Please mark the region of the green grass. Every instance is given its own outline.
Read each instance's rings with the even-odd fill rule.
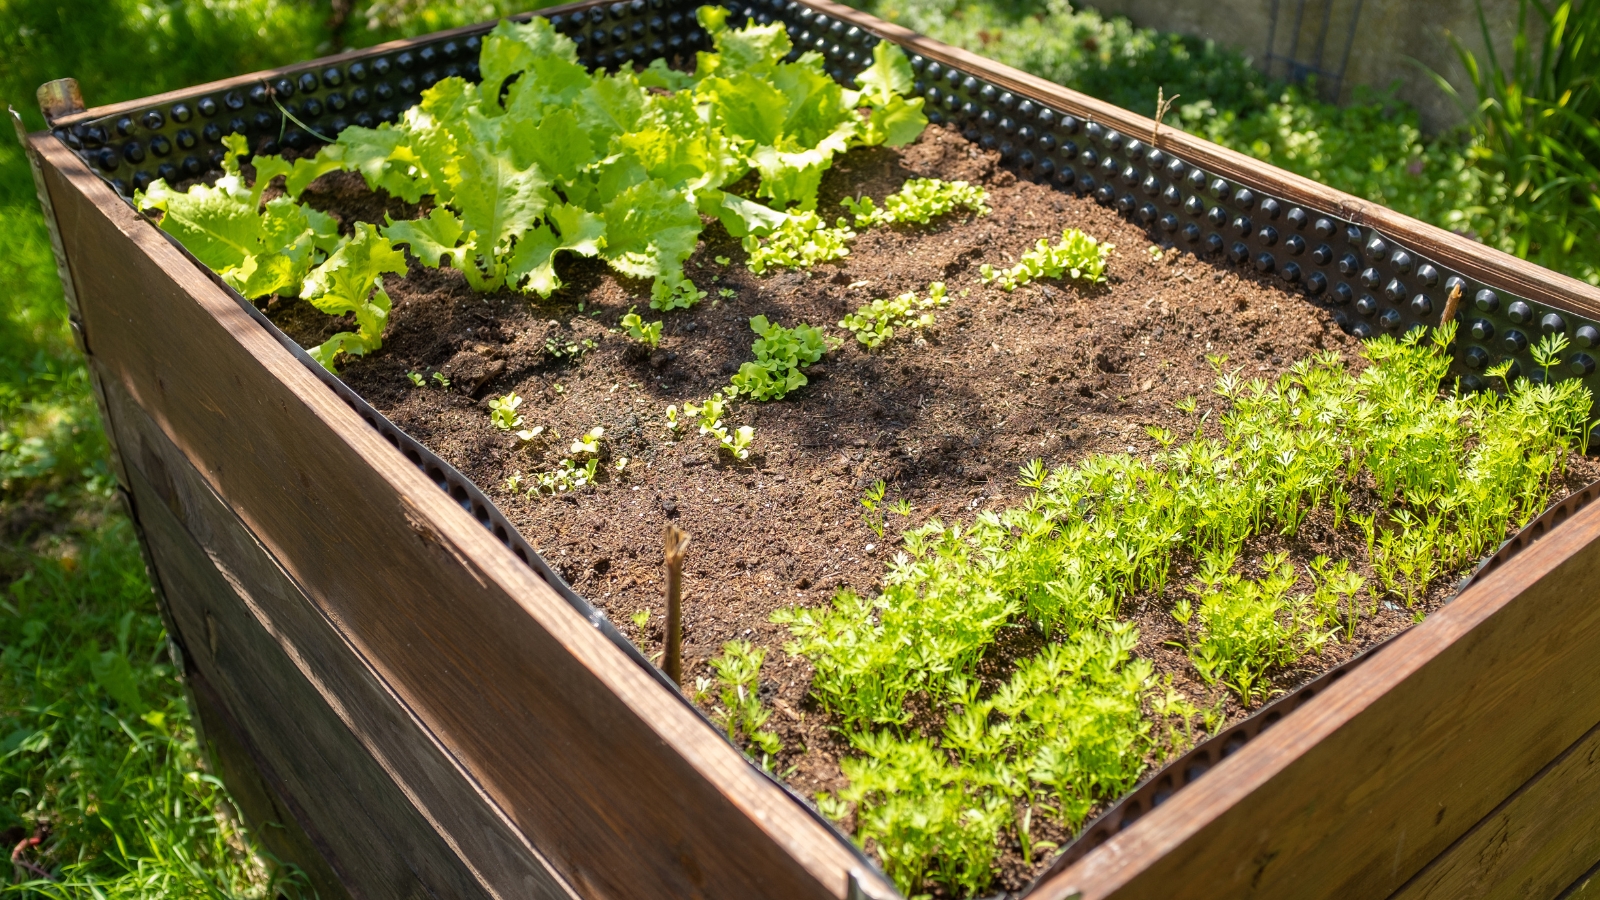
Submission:
[[[19,897],[253,897],[294,889],[294,878],[276,881],[233,819],[224,791],[205,773],[129,526],[115,509],[104,441],[80,361],[72,348],[51,254],[23,155],[8,135],[0,140],[0,277],[8,298],[0,308],[0,587],[0,766],[6,799],[0,833],[12,843],[40,836],[21,856],[57,880],[47,884],[20,870],[3,890]],[[1600,283],[1592,214],[1567,196],[1506,178],[1506,115],[1494,110],[1497,135],[1422,136],[1415,115],[1383,93],[1366,93],[1342,108],[1316,102],[1308,91],[1264,80],[1238,53],[1069,10],[1066,3],[881,1],[863,4],[891,19],[1142,112],[1153,112],[1156,88],[1183,95],[1168,121],[1302,174],[1524,255],[1553,268]],[[30,128],[41,128],[33,90],[48,78],[73,75],[91,104],[114,102],[362,44],[490,18],[512,3],[363,0],[336,31],[329,2],[277,0],[133,0],[64,4],[51,0],[0,0],[0,99],[22,111]],[[939,795],[972,773],[930,771],[918,789]],[[1536,200],[1541,217],[1565,223],[1554,240],[1534,234],[1529,214]]]
[[[133,535],[116,505],[104,438],[81,361],[72,345],[54,263],[27,164],[7,125],[0,147],[0,272],[7,299],[0,307],[0,647],[0,821],[6,853],[37,836],[19,855],[39,872],[16,866],[0,893],[22,897],[169,898],[244,898],[299,894],[293,870],[275,872],[238,823],[224,789],[204,766]],[[91,106],[119,101],[331,52],[339,41],[362,44],[489,18],[510,6],[417,2],[360,3],[339,37],[329,28],[329,3],[249,0],[59,3],[48,0],[0,0],[0,100],[22,112],[29,130],[43,127],[33,91],[50,77],[76,76]]]

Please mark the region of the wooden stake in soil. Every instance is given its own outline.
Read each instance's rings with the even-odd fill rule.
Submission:
[[[1440,323],[1440,327],[1442,327],[1455,319],[1459,308],[1459,304],[1462,294],[1461,284],[1459,282],[1452,287],[1447,299]]]
[[[665,549],[667,608],[667,629],[662,670],[677,684],[682,685],[681,658],[682,628],[681,592],[683,560],[691,537],[671,523],[666,526],[664,538]]]

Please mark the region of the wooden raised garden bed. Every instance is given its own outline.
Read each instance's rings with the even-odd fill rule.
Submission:
[[[690,597],[739,615],[689,617],[690,674],[736,634],[779,646],[772,610],[843,585],[870,592],[891,552],[884,534],[863,549],[856,495],[884,470],[925,510],[971,522],[980,504],[1018,499],[1009,471],[1041,452],[1062,462],[1134,442],[1113,421],[1182,424],[1170,401],[1208,389],[1210,345],[1258,351],[1250,366],[1274,374],[1314,348],[1355,360],[1356,339],[1458,320],[1450,372],[1472,391],[1492,386],[1495,363],[1600,389],[1600,290],[825,0],[771,0],[729,17],[785,24],[797,47],[821,52],[832,78],[853,84],[881,40],[904,48],[932,126],[909,150],[851,151],[822,182],[823,199],[895,189],[911,173],[986,184],[995,213],[945,221],[930,232],[861,235],[849,261],[764,281],[727,266],[741,244],[711,227],[685,270],[720,296],[666,317],[663,348],[648,353],[604,332],[643,289],[584,262],[564,269],[559,315],[502,290],[479,307],[456,273],[417,269],[389,286],[397,301],[385,349],[332,375],[300,348],[329,336],[291,300],[256,308],[128,202],[156,178],[189,183],[218,173],[228,132],[244,132],[256,151],[310,154],[321,135],[397,119],[430,85],[456,74],[475,80],[486,24],[87,111],[60,82],[42,94],[52,131],[26,136],[77,335],[207,749],[269,850],[302,866],[324,897],[895,897],[892,881],[808,802],[748,759],[634,645],[659,650],[660,635],[627,613],[661,608],[655,555],[663,522],[683,523],[723,556],[690,571]],[[1208,740],[1160,761],[1128,796],[1098,798],[1088,827],[1053,864],[1016,865],[996,884],[1037,897],[1558,897],[1600,862],[1600,514],[1581,456],[1554,487],[1556,501],[1459,586],[1435,585],[1421,598],[1422,624],[1393,604],[1314,666],[1279,673],[1280,700],[1228,705]],[[739,462],[691,439],[642,438],[637,378],[660,404],[707,396],[743,352],[745,320],[782,293],[787,325],[930,282],[915,254],[968,285],[984,252],[1014,254],[1070,223],[1118,243],[1113,288],[989,293],[939,312],[941,360],[833,349],[809,389],[829,404],[774,406],[758,415],[758,455]],[[540,464],[506,433],[466,439],[486,396],[517,388],[530,398],[524,416],[566,395],[568,439],[596,421],[627,422],[631,468],[592,500],[532,499],[505,478]],[[579,43],[583,66],[686,64],[711,45],[688,3],[634,0],[560,7],[540,13]],[[992,399],[1009,383],[1049,397],[1010,438],[951,444],[930,421],[980,415],[947,388],[957,380]],[[843,752],[802,678],[787,677],[766,694],[788,717],[783,742]],[[306,203],[374,222],[417,215],[351,180],[319,180]],[[838,771],[785,750],[779,765],[800,795],[839,789]],[[1159,659],[1174,631],[1164,610],[1138,653]],[[1568,339],[1557,368],[1541,367],[1532,352],[1546,334]],[[686,359],[694,331],[721,351],[707,370]],[[436,370],[463,391],[410,386]],[[768,566],[765,542],[790,559]]]

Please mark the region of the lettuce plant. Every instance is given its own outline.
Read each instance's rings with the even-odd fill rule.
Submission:
[[[859,342],[869,349],[875,349],[892,338],[896,330],[911,330],[931,327],[937,321],[933,310],[945,307],[949,303],[943,282],[933,282],[928,287],[928,297],[920,298],[913,292],[904,293],[893,299],[876,299],[840,320],[839,327],[851,332]]]
[[[160,227],[181,242],[189,251],[248,299],[274,294],[297,296],[308,273],[342,245],[335,219],[283,196],[262,204],[261,198],[279,158],[258,156],[251,160],[258,173],[254,187],[245,185],[238,160],[249,151],[243,134],[224,137],[223,175],[212,185],[198,184],[183,192],[176,191],[163,179],[157,179],[147,190],[135,193],[135,208],[161,211]]]
[[[741,396],[757,402],[779,399],[809,382],[802,369],[820,359],[828,347],[826,338],[821,330],[803,323],[792,328],[785,328],[769,321],[764,315],[757,315],[750,320],[750,327],[759,336],[752,346],[756,361],[743,363],[738,372],[731,377],[732,396]]]
[[[404,257],[373,225],[357,222],[353,237],[307,275],[300,292],[302,299],[323,312],[332,315],[353,314],[358,327],[356,332],[339,332],[308,351],[315,360],[332,372],[338,353],[360,356],[380,348],[392,302],[383,286],[383,274],[403,274],[406,270]]]
[[[1015,266],[1002,272],[985,263],[979,270],[983,283],[997,283],[1007,292],[1041,278],[1067,278],[1095,283],[1104,283],[1104,267],[1114,245],[1105,244],[1077,229],[1069,228],[1063,232],[1061,241],[1053,245],[1043,239],[1039,240],[1034,249],[1024,253]]]
[[[967,209],[985,216],[991,211],[986,205],[987,194],[983,188],[963,181],[948,182],[934,178],[915,178],[907,180],[900,190],[887,196],[881,209],[868,196],[858,199],[846,198],[841,202],[853,216],[855,227],[860,228],[907,223],[924,224],[958,209]]]
[[[750,271],[758,275],[765,274],[769,268],[808,268],[818,263],[846,257],[849,253],[848,243],[857,236],[841,219],[836,227],[830,229],[814,210],[792,214],[763,237],[752,234],[743,237],[743,245],[748,254],[747,265]]]
[[[663,325],[662,321],[646,322],[631,309],[628,313],[624,315],[619,324],[631,338],[652,349],[659,346]]]
[[[502,431],[510,431],[520,427],[523,423],[523,418],[516,411],[523,401],[518,395],[513,392],[501,397],[492,398],[488,401],[491,423],[494,427]]]
[[[713,436],[718,442],[719,448],[726,451],[739,460],[748,459],[754,434],[754,428],[747,425],[738,427],[730,432],[723,421],[727,400],[721,392],[716,392],[702,404],[697,405],[686,401],[683,408],[685,413],[699,418],[699,434]],[[669,429],[676,433],[678,426],[674,408],[668,407]]]

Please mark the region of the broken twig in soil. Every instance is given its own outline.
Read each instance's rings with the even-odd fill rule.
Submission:
[[[1440,321],[1440,327],[1442,327],[1455,319],[1459,308],[1459,304],[1462,294],[1461,284],[1457,283],[1452,287],[1447,299]]]
[[[1159,146],[1159,131],[1164,117],[1174,103],[1181,95],[1176,94],[1169,98],[1164,96],[1164,89],[1158,86],[1158,94],[1157,103],[1152,130],[1151,147]]]
[[[671,523],[666,526],[664,538],[665,551],[667,606],[667,627],[663,661],[663,670],[675,684],[682,684],[681,658],[682,628],[681,590],[683,560],[691,537]]]

